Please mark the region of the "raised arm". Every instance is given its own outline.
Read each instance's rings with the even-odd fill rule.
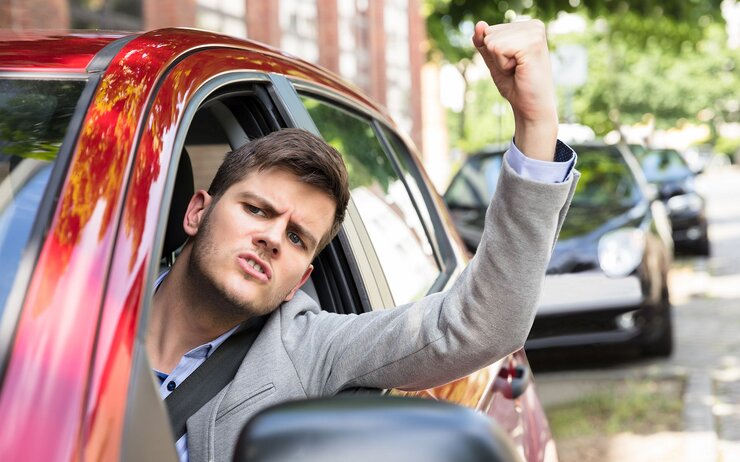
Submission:
[[[554,167],[562,163],[562,175],[555,181],[544,181],[535,175],[519,173],[506,155],[498,188],[486,215],[484,232],[475,257],[448,291],[431,295],[409,305],[358,316],[341,316],[323,312],[305,315],[289,302],[283,310],[283,337],[290,356],[309,396],[333,393],[347,386],[416,389],[439,385],[479,369],[518,349],[524,344],[535,315],[548,261],[575,187],[578,173],[569,174],[574,157],[570,148],[556,143],[557,121],[553,85],[544,28],[541,22],[532,21],[495,26],[478,23],[473,40],[487,63],[497,88],[510,102],[516,118],[515,142],[527,162]],[[571,162],[552,162],[557,157]]]

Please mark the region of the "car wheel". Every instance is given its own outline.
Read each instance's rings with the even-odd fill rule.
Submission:
[[[700,239],[696,244],[696,254],[703,256],[710,256],[710,243],[708,238],[706,235]]]
[[[663,301],[664,306],[659,316],[660,327],[659,332],[643,345],[643,353],[647,356],[652,356],[667,357],[671,355],[673,350],[673,334],[672,311],[670,303],[666,294]]]
[[[696,243],[695,249],[697,254],[703,256],[710,256],[710,244],[708,232],[708,226],[705,220],[702,227],[702,234],[700,239]]]

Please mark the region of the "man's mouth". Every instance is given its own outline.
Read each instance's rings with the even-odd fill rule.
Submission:
[[[248,258],[247,263],[261,273],[265,274],[262,268],[258,263],[251,259],[249,259]]]
[[[260,281],[265,282],[269,281],[272,275],[269,267],[266,262],[260,259],[255,255],[250,253],[251,254],[243,254],[239,256],[239,263],[245,273],[250,276]]]

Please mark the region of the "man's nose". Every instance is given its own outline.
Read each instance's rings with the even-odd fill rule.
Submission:
[[[265,226],[255,234],[254,240],[256,245],[263,248],[272,256],[276,256],[279,254],[281,241],[284,234],[284,227],[279,221],[273,221]]]

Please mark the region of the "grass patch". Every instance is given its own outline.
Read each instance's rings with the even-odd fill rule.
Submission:
[[[683,381],[633,381],[609,383],[598,391],[566,404],[560,404],[546,409],[552,433],[556,441],[571,438],[611,435],[623,432],[630,432],[640,434],[650,434],[663,431],[677,431],[682,429],[682,401]]]

